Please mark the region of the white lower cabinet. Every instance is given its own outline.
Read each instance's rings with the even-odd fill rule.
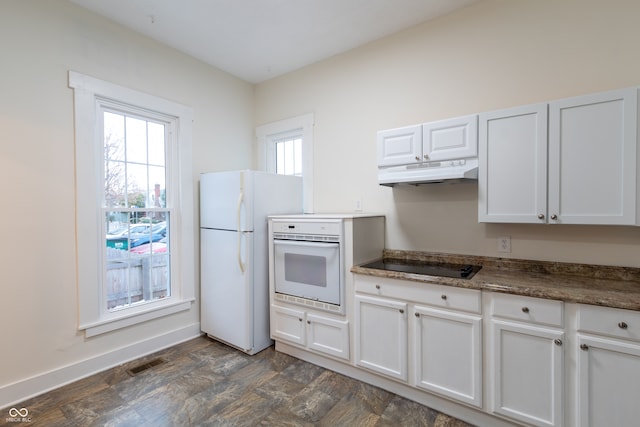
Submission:
[[[492,294],[491,299],[491,310],[490,333],[493,345],[488,349],[491,371],[491,408],[492,412],[535,426],[563,426],[564,417],[563,410],[564,358],[563,343],[564,339],[562,302],[557,301],[501,294]]]
[[[367,369],[404,381],[408,381],[407,340],[408,329],[407,324],[407,303],[389,299],[356,295],[355,300],[355,356],[356,364]]]
[[[357,276],[355,283],[355,345],[356,365],[411,384],[416,387],[478,408],[482,408],[482,336],[481,291],[399,280]]]
[[[278,340],[299,345],[314,351],[339,358],[349,360],[349,325],[347,320],[339,320],[313,313],[272,304],[271,325],[271,336],[274,340]]]
[[[436,309],[416,305],[414,309],[415,366],[416,386],[440,394],[456,399],[477,407],[482,407],[482,320],[480,316]]]
[[[577,362],[578,373],[577,377],[578,395],[577,422],[579,426],[627,426],[638,425],[640,418],[640,312],[587,306],[582,306],[578,309]]]
[[[412,388],[447,398],[514,424],[541,427],[572,426],[588,427],[637,425],[640,418],[640,312],[572,303],[566,304],[561,301],[415,282],[406,280],[357,275],[354,282],[355,291],[353,313],[355,366],[397,380]],[[309,348],[315,340],[308,337],[311,329],[303,327],[310,314],[293,310],[277,310],[274,334],[292,342],[302,339]]]

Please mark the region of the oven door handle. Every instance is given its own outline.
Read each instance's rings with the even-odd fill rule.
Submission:
[[[323,248],[332,247],[338,247],[340,243],[336,242],[324,242],[308,241],[286,240],[274,239],[273,241],[274,245],[305,247]]]

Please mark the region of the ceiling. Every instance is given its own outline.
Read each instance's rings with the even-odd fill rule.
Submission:
[[[69,0],[72,2],[144,35],[170,46],[251,83],[258,83],[303,67],[461,8],[478,0]]]

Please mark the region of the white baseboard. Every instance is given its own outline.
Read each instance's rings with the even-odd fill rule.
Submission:
[[[166,332],[167,333],[112,350],[106,353],[34,376],[8,385],[0,386],[0,408],[10,407],[28,399],[97,373],[130,361],[202,335],[199,323],[195,323],[179,329]]]

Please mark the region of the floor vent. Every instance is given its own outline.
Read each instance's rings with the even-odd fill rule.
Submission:
[[[127,373],[132,376],[134,376],[140,373],[153,367],[157,366],[166,362],[165,360],[161,358],[157,358],[127,370]]]

